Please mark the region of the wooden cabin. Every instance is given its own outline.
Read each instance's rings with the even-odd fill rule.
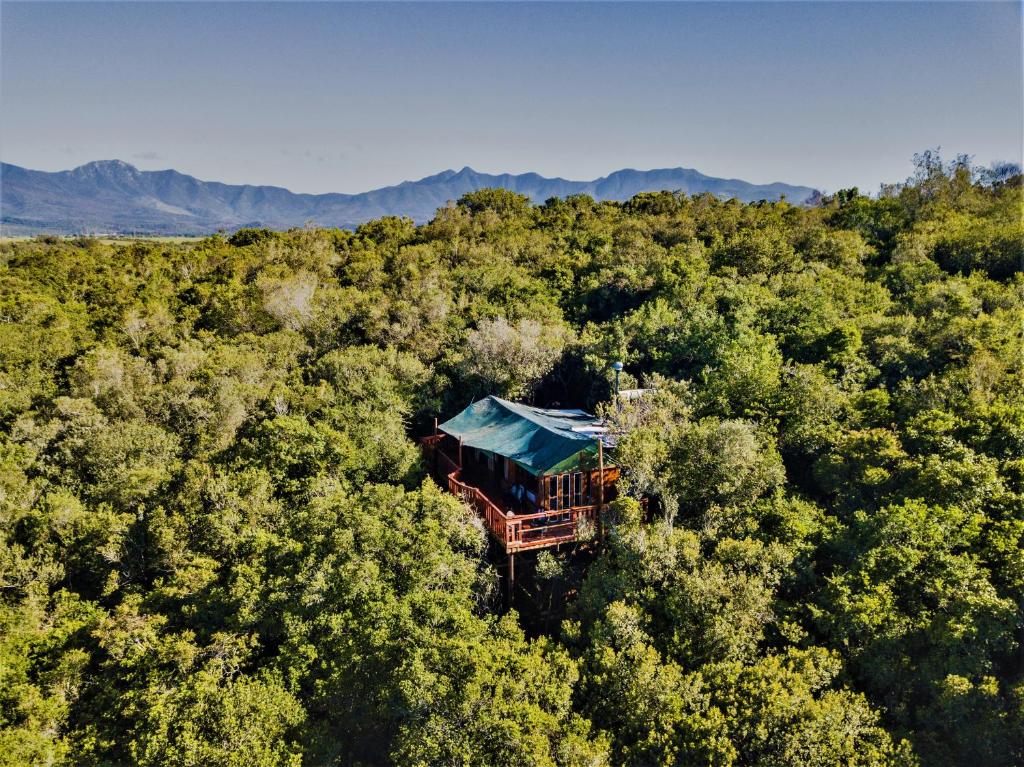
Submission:
[[[604,451],[606,430],[602,421],[584,411],[536,408],[490,396],[476,402],[451,419],[435,427],[435,434],[421,440],[426,458],[440,484],[465,501],[483,519],[490,534],[508,554],[592,539],[601,533],[602,511],[614,496],[619,470],[608,462]]]

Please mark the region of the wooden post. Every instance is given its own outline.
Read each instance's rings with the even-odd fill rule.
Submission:
[[[580,505],[585,505],[584,503],[585,499],[583,495],[583,485],[582,478],[585,461],[585,451],[580,451],[578,458],[578,472],[581,478],[580,481]],[[570,487],[573,495],[573,499],[575,499],[575,488]]]
[[[598,454],[599,470],[598,495],[598,507],[597,511],[598,529],[599,540],[604,541],[604,526],[603,522],[604,502],[604,474],[603,451],[603,443],[598,437],[598,444],[599,450]]]
[[[508,556],[508,571],[507,575],[508,587],[508,606],[511,607],[513,603],[514,584],[515,580],[514,559],[514,553],[510,552]]]
[[[432,447],[433,469],[433,474],[436,479],[438,476],[439,458],[438,454],[440,451],[440,445],[437,439],[438,433],[438,419],[436,416],[434,419],[434,433],[433,431],[434,441]]]

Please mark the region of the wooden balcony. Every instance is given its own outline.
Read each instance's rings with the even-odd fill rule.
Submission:
[[[531,508],[524,513],[517,513],[507,501],[503,500],[500,488],[464,472],[457,459],[444,450],[442,444],[445,434],[422,438],[421,442],[425,457],[439,483],[451,493],[465,502],[484,522],[489,533],[504,549],[508,554],[589,540],[598,534],[599,504],[579,505],[556,509]],[[614,482],[618,475],[616,467],[605,467],[605,483]]]

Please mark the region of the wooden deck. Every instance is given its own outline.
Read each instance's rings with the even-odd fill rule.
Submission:
[[[442,435],[422,438],[421,442],[428,465],[432,466],[437,479],[449,492],[463,500],[484,522],[489,533],[509,554],[591,539],[597,535],[598,505],[577,506],[556,510],[540,510],[529,513],[517,513],[503,500],[497,489],[481,483],[473,484],[469,477],[464,477],[457,460],[441,448]]]

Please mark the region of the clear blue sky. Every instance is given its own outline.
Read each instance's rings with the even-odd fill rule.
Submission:
[[[981,163],[1022,160],[1021,6],[1017,3],[791,3],[541,4],[141,3],[5,3],[0,4],[0,154],[4,161],[45,170],[65,169],[94,159],[123,159],[144,169],[175,168],[207,180],[274,184],[305,192],[355,192],[466,165],[488,172],[535,172],[577,179],[593,178],[619,168],[694,167],[706,173],[761,182],[780,180],[832,189],[854,185],[874,192],[881,182],[906,178],[912,153],[941,144],[944,154],[970,153]]]

